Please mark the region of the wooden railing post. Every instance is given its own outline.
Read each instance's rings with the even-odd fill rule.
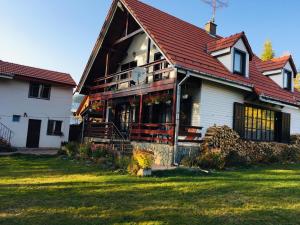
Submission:
[[[140,131],[141,128],[142,120],[142,116],[143,102],[143,96],[141,93],[140,97],[139,108],[139,124],[138,127]],[[139,138],[141,136],[140,132],[139,134]]]

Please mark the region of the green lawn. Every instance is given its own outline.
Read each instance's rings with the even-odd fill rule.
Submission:
[[[61,224],[80,224],[84,225],[91,224],[203,224],[229,225],[240,224],[258,225],[300,224],[300,165],[264,167],[253,169],[230,172],[220,172],[208,175],[196,173],[192,174],[184,171],[177,171],[158,173],[156,177],[146,178],[139,178],[113,173],[104,172],[92,166],[80,165],[79,163],[58,158],[14,156],[12,157],[0,157],[0,224],[12,225],[17,224],[40,225]]]

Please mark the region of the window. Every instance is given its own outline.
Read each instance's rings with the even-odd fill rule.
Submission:
[[[286,89],[291,91],[292,89],[292,72],[287,70],[284,70],[283,83],[284,83],[283,87]]]
[[[49,100],[50,98],[50,94],[51,86],[47,84],[42,84],[34,82],[33,82],[31,83],[30,84],[29,93],[29,97],[32,98],[36,98]]]
[[[246,139],[263,141],[274,141],[275,139],[275,115],[276,115],[274,111],[258,108],[250,106],[246,106],[245,109],[245,137]]]
[[[153,67],[154,72],[157,71],[161,70],[168,67],[169,66],[167,62],[163,63],[162,63],[154,65],[154,69]],[[154,54],[154,61],[158,61],[164,59],[164,56],[159,52],[158,52]],[[158,81],[163,79],[163,74],[161,73],[154,75],[154,81]]]
[[[234,51],[234,59],[233,72],[237,74],[244,75],[245,75],[246,65],[246,53],[236,49]]]
[[[131,62],[121,65],[121,71],[123,71],[131,69],[137,67],[137,61],[131,61]]]
[[[12,120],[14,122],[19,122],[21,117],[20,115],[13,115]]]
[[[290,114],[272,110],[260,107],[247,104],[246,105],[238,103],[234,103],[234,122],[233,126],[235,131],[243,138],[256,141],[272,141],[289,142],[290,138]]]
[[[62,121],[48,120],[47,135],[61,136],[62,134],[62,130],[61,132],[62,126]]]

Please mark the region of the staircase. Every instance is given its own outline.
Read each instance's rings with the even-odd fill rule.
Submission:
[[[11,149],[11,145],[12,131],[10,129],[0,122],[0,151],[7,151]]]
[[[110,122],[107,122],[103,123],[92,123],[88,124],[85,128],[84,136],[88,138],[92,143],[96,144],[109,145],[112,149],[120,152],[124,154],[129,154],[132,152],[133,148],[130,141],[123,135],[115,125],[114,123]]]

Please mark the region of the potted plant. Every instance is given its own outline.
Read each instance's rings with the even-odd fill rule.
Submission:
[[[154,162],[154,153],[151,151],[143,149],[135,149],[133,152],[133,159],[138,163],[139,169],[137,172],[137,176],[151,176],[152,174],[152,166]]]

